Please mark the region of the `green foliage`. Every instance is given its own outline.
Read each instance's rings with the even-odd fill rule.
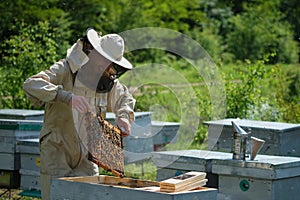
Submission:
[[[181,112],[178,100],[174,94],[169,91],[164,87],[159,86],[155,85],[145,85],[139,88],[141,95],[137,95],[135,96],[137,101],[136,109],[142,111],[150,111],[154,112],[152,116],[152,120],[159,121],[179,121]]]
[[[263,59],[263,55],[271,53],[276,53],[276,56],[269,61],[273,63],[281,62],[286,63],[294,63],[298,61],[297,50],[298,52],[297,43],[293,40],[293,36],[290,25],[284,21],[283,22],[284,15],[278,11],[278,1],[263,1],[257,5],[250,5],[245,7],[245,12],[242,13],[235,16],[230,20],[232,25],[232,30],[228,33],[227,38],[228,51],[235,55],[236,59],[243,60],[249,59],[252,61]]]
[[[300,94],[299,87],[299,67],[293,67],[291,71],[287,70],[283,70],[285,66],[273,65],[267,66],[268,58],[263,61],[259,61],[255,64],[249,65],[245,71],[243,67],[238,70],[235,69],[239,74],[228,80],[226,85],[227,103],[227,118],[242,118],[267,121],[281,121],[291,123],[299,123],[300,119],[300,113],[299,98]]]
[[[217,62],[219,61],[223,50],[223,46],[221,42],[221,37],[215,33],[215,31],[210,27],[205,27],[202,32],[196,29],[192,30],[189,35],[201,45],[207,52],[212,58],[214,60]]]
[[[40,21],[48,20],[52,27],[57,27],[63,36],[64,40],[72,44],[85,33],[88,27],[93,27],[105,34],[113,32],[121,32],[140,27],[162,27],[179,31],[197,40],[215,60],[229,62],[235,59],[255,61],[262,58],[263,54],[275,52],[277,56],[269,61],[273,63],[281,62],[292,63],[297,61],[299,49],[293,39],[298,40],[299,21],[298,12],[300,6],[297,0],[238,1],[208,0],[199,1],[195,0],[190,1],[182,0],[174,1],[142,0],[138,1],[130,0],[103,1],[97,0],[86,1],[82,0],[69,1],[63,0],[46,0],[42,2],[35,0],[28,1],[12,0],[5,0],[0,3],[0,28],[1,42],[18,33],[19,28],[13,25],[19,21],[23,21],[27,24],[35,25]],[[144,54],[134,54],[133,60],[152,60],[157,54],[150,50]],[[66,49],[58,49],[58,54],[62,55]],[[286,20],[290,21],[289,25]],[[55,41],[60,43],[63,41]]]
[[[210,106],[211,108],[211,103],[208,95],[205,95],[205,92],[202,90],[197,90],[197,96],[199,99],[199,115],[200,115],[199,119],[200,123],[197,131],[195,134],[194,140],[192,146],[192,148],[203,149],[207,148],[204,146],[203,145],[207,139],[208,133],[207,127],[202,124],[203,122],[208,121],[212,119]]]
[[[289,84],[288,85],[288,95],[290,99],[288,100],[300,100],[300,72],[298,69],[295,74],[295,72],[288,72],[287,75]]]
[[[280,9],[285,15],[287,20],[291,25],[294,30],[294,36],[295,40],[299,41],[300,35],[300,20],[299,16],[300,10],[300,1],[298,0],[282,0],[281,2]]]
[[[228,33],[229,25],[229,20],[233,15],[234,14],[232,10],[233,5],[227,1],[223,2],[220,0],[203,0],[203,10],[207,17],[207,18],[211,20],[211,24],[215,24],[213,25],[216,26],[218,30],[217,34],[220,36],[223,36],[227,34]]]
[[[88,0],[90,1],[80,0],[75,0],[71,1],[65,0],[57,0],[58,2],[57,7],[62,10],[69,15],[71,21],[71,25],[70,27],[72,31],[72,35],[68,39],[70,43],[74,43],[77,39],[83,36],[88,28],[94,28],[99,31],[104,31],[102,28],[102,24],[112,23],[108,21],[107,17],[111,16],[106,7],[107,4],[111,4],[110,1]]]
[[[30,104],[23,91],[22,86],[26,78],[53,64],[58,58],[56,51],[57,48],[55,32],[46,21],[45,23],[40,23],[35,26],[28,26],[24,23],[16,24],[20,29],[19,35],[16,35],[5,41],[1,46],[1,51],[2,59],[0,71],[0,104],[2,108],[31,108]]]
[[[249,110],[256,106],[261,104],[262,102],[261,84],[266,75],[266,70],[264,65],[264,61],[259,61],[254,65],[250,65],[245,69],[240,70],[240,80],[233,80],[227,81],[226,85],[227,103],[227,118],[249,118]]]
[[[0,41],[3,42],[3,40],[8,39],[12,35],[18,34],[19,30],[17,26],[13,26],[20,21],[22,21],[27,24],[32,25],[37,25],[41,21],[49,21],[53,26],[52,22],[57,22],[57,20],[63,20],[68,17],[65,12],[57,7],[58,4],[58,0],[42,0],[44,1],[34,0],[27,1],[19,0],[5,0],[0,2],[0,33],[1,37]],[[60,26],[61,29],[64,28]]]
[[[227,117],[235,117],[277,121],[300,122],[299,89],[299,72],[281,73],[281,68],[267,67],[265,63],[294,63],[298,61],[299,48],[296,43],[299,37],[299,12],[300,6],[298,0],[270,0],[244,1],[234,0],[230,1],[220,0],[187,1],[183,0],[174,1],[122,0],[111,1],[103,0],[83,1],[50,0],[38,1],[5,0],[0,3],[1,64],[0,73],[0,108],[32,108],[22,90],[23,81],[29,76],[47,68],[54,62],[65,56],[67,48],[86,32],[87,27],[93,27],[104,34],[113,32],[117,33],[140,27],[156,27],[173,29],[197,41],[209,53],[216,63],[223,65],[222,69],[228,67],[228,63],[234,63],[238,60],[255,64],[241,64],[238,70],[229,70],[224,72],[227,76],[232,73],[232,79],[226,82],[227,100]],[[196,115],[199,119],[200,124],[194,138],[194,144],[198,145],[205,141],[207,134],[206,128],[200,125],[203,121],[212,120],[212,108],[210,97],[205,87],[195,87],[196,96],[181,102],[179,99],[189,95],[182,86],[186,84],[168,71],[152,76],[144,76],[140,78],[148,83],[142,86],[135,95],[137,99],[137,110],[146,111],[155,111],[154,120],[180,121],[181,117],[186,118],[181,132],[183,136],[189,131],[188,117]],[[165,64],[184,76],[188,83],[203,85],[203,81],[196,70],[180,59],[179,55],[169,54],[160,49],[144,49],[131,52],[129,59],[136,65],[143,63],[161,63]],[[180,45],[180,40],[173,44],[188,54],[194,50]],[[151,80],[165,80],[162,85],[151,84]],[[264,60],[264,55],[274,53],[273,57]],[[180,85],[180,89],[174,89],[173,83]],[[183,110],[189,110],[182,117]],[[132,83],[133,88],[139,84]],[[152,73],[152,71],[143,74]]]
[[[281,121],[293,123],[299,123],[300,121],[300,107],[299,100],[300,102],[299,77],[300,72],[299,68],[297,69],[292,70],[294,71],[283,72],[282,68],[278,66],[276,66],[275,75],[274,77],[278,80],[272,83],[273,87],[276,88],[276,97],[275,101],[277,102],[278,117],[277,121]]]

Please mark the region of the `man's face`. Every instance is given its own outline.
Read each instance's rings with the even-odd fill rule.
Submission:
[[[111,65],[112,62],[104,57],[99,53],[95,50],[92,50],[89,54],[88,56],[90,60],[89,61],[90,63],[89,64],[91,67],[92,65],[94,69],[95,67],[95,70],[98,70],[103,72],[109,65]]]
[[[95,50],[91,50],[88,56],[89,58],[88,65],[93,72],[100,76],[105,72],[103,71],[109,71],[109,70],[113,64],[112,62],[104,57],[99,53]]]
[[[105,76],[112,80],[116,79],[117,77],[117,71],[114,67],[114,63],[104,57],[95,50],[94,50],[89,53],[90,62],[89,65],[93,71],[93,73],[95,73],[101,76]]]
[[[114,64],[112,63],[105,69],[107,70],[105,70],[103,75],[108,77],[112,80],[116,79],[117,77],[118,79],[117,75],[117,71],[114,67]]]
[[[109,60],[104,57],[99,53],[95,50],[89,50],[88,56],[89,58],[88,62],[79,70],[76,76],[77,79],[84,85],[90,89],[96,91],[98,87],[99,83],[99,82],[105,80],[104,83],[109,83],[113,81],[110,77],[112,76],[109,76],[113,73],[112,69],[113,63]]]

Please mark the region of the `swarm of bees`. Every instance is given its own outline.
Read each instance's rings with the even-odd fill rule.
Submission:
[[[114,126],[100,116],[98,116],[90,112],[85,114],[85,123],[87,134],[87,144],[89,155],[89,159],[100,167],[108,171],[110,171],[115,175],[119,177],[124,177],[124,158],[123,145],[121,133],[120,129]]]

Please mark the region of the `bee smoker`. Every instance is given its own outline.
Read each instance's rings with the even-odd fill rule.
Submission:
[[[232,151],[234,160],[254,160],[257,154],[261,149],[265,141],[261,139],[254,137],[251,136],[250,130],[249,129],[249,134],[238,125],[234,122],[232,120],[232,125],[234,130],[233,135]]]
[[[232,125],[234,130],[233,135],[233,142],[232,147],[233,159],[236,160],[243,160],[250,159],[251,157],[252,148],[251,141],[251,136],[238,125],[236,123],[232,121]]]

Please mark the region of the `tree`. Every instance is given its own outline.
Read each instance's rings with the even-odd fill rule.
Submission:
[[[32,108],[22,89],[23,83],[27,77],[47,68],[55,62],[60,57],[57,53],[57,44],[55,40],[59,37],[55,29],[52,28],[48,22],[41,22],[37,25],[31,26],[22,22],[16,25],[20,28],[19,34],[5,40],[1,47],[0,52],[2,56],[0,71],[0,107],[5,108]]]
[[[286,17],[285,18],[291,25],[294,31],[294,38],[297,42],[298,40],[298,45],[300,45],[300,20],[299,16],[300,10],[300,1],[298,0],[282,0],[281,3],[280,10],[284,13]],[[300,60],[300,50],[299,52],[299,62]]]
[[[227,43],[228,47],[227,51],[235,55],[237,59],[244,61],[245,59],[256,60],[262,59],[264,55],[271,53],[276,53],[276,56],[269,61],[273,63],[281,62],[286,63],[294,63],[298,61],[298,52],[297,44],[293,39],[293,33],[289,24],[283,20],[284,16],[278,9],[279,1],[261,1],[261,3],[257,5],[246,6],[244,12],[233,17],[231,20],[232,27],[227,36]]]
[[[66,50],[66,46],[72,33],[70,27],[71,22],[68,14],[62,10],[56,7],[58,0],[48,0],[42,1],[34,0],[30,1],[10,0],[5,0],[0,3],[0,43],[4,43],[4,41],[15,35],[18,35],[20,30],[20,24],[24,23],[25,24],[34,26],[39,24],[39,22],[43,22],[47,21],[51,27],[56,28],[56,33],[52,33],[58,37],[53,38],[58,45],[56,50],[58,55],[65,55]]]
[[[293,28],[294,28],[295,38],[295,39],[299,39],[300,37],[300,20],[299,16],[300,10],[300,1],[296,0],[282,0],[281,2],[280,9],[282,12],[286,14],[286,19],[291,23]]]

